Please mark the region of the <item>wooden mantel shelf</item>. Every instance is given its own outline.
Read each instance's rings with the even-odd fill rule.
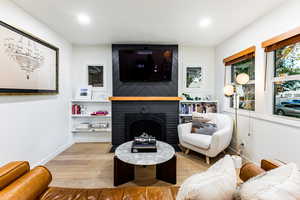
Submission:
[[[129,97],[123,96],[117,96],[113,97],[109,97],[109,100],[112,101],[179,101],[183,99],[180,97],[157,97],[151,96],[152,97],[139,96],[141,97],[137,96],[127,96]]]

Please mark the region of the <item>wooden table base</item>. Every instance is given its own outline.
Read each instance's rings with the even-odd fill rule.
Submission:
[[[131,164],[126,163],[122,161],[115,156],[114,159],[114,186],[117,186],[134,180],[135,168],[135,166]],[[176,184],[176,155],[173,155],[175,156],[168,161],[167,162],[156,165],[156,178],[163,181],[173,184]]]
[[[124,162],[119,159],[115,156],[114,157],[114,186],[117,186],[134,180],[135,168],[135,166]]]
[[[176,170],[176,155],[174,155],[170,160],[164,163],[160,164],[159,163],[156,167],[156,178],[163,181],[173,184],[176,184],[176,175],[177,177]]]

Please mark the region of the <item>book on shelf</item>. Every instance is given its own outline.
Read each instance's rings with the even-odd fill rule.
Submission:
[[[194,103],[181,103],[180,106],[180,114],[187,114],[189,115],[193,113],[193,112],[204,113],[216,113],[218,109],[217,108],[217,102],[196,102]]]
[[[180,114],[192,114],[194,112],[198,111],[197,106],[199,105],[193,104],[183,104],[179,105],[181,106],[180,110]]]

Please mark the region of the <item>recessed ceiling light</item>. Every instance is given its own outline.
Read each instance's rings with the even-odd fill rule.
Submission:
[[[77,16],[78,22],[82,25],[86,25],[90,24],[91,20],[89,16],[85,14],[80,14]]]
[[[202,27],[208,27],[212,22],[213,21],[209,18],[204,18],[202,19],[201,19],[199,24],[201,28]]]

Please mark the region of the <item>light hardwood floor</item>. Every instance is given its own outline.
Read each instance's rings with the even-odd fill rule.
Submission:
[[[111,146],[109,143],[78,143],[80,144],[75,144],[52,160],[45,165],[52,172],[53,180],[51,186],[82,188],[108,188],[113,187],[113,153],[109,153]],[[192,151],[188,156],[181,152],[177,152],[177,185],[179,185],[188,177],[196,173],[207,170],[206,169],[210,166],[205,163],[205,157]],[[164,186],[169,184],[155,179],[155,166],[145,167],[136,167],[136,180],[120,186],[143,186],[147,185],[158,186]],[[213,163],[219,158],[215,158],[212,162]]]

